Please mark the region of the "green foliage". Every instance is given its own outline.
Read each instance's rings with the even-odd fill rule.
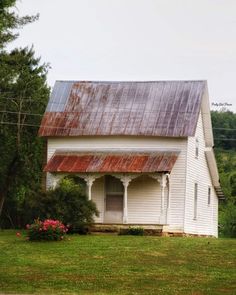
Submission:
[[[38,219],[32,224],[27,226],[28,232],[27,234],[30,241],[56,241],[63,240],[67,230],[66,226],[59,221],[57,220],[49,220],[41,221]]]
[[[37,19],[38,19],[39,15],[33,16],[28,16],[20,17],[15,13],[16,9],[14,9],[16,4],[16,0],[1,0],[0,3],[0,50],[6,46],[6,44],[14,40],[19,36],[16,32],[15,34],[15,29],[18,29],[27,24],[33,22]]]
[[[31,196],[40,190],[42,179],[42,167],[44,143],[42,139],[37,137],[38,127],[41,120],[41,116],[45,109],[49,95],[49,89],[46,83],[46,77],[48,69],[48,65],[40,62],[40,58],[36,58],[33,48],[25,48],[15,49],[9,52],[5,48],[7,44],[17,38],[18,34],[16,30],[36,20],[39,16],[27,16],[21,17],[17,15],[16,0],[2,0],[0,3],[0,108],[0,152],[1,156],[0,161],[0,227],[22,227],[28,218],[25,213]]]
[[[232,172],[230,175],[229,181],[231,189],[231,194],[232,198],[236,199],[236,172]],[[233,167],[236,167],[236,163],[235,166]],[[235,157],[236,159],[236,154]]]
[[[228,151],[216,149],[216,158],[220,176],[220,181],[224,194],[226,198],[225,200],[220,202],[219,211],[219,234],[222,236],[231,237],[235,237],[235,231],[236,209],[236,196],[235,192],[236,186],[236,175],[235,171],[236,163],[236,153],[233,151]]]
[[[34,57],[34,50],[25,48],[27,49],[14,50],[10,55],[0,55],[0,62],[3,66],[0,70],[0,75],[5,77],[4,72],[8,73],[9,80],[0,80],[0,85],[2,92],[0,95],[1,122],[7,122],[0,125],[0,139],[1,143],[0,150],[1,155],[0,162],[0,197],[5,196],[5,202],[1,222],[2,226],[7,226],[11,221],[11,226],[21,227],[24,226],[24,216],[25,206],[30,196],[41,189],[42,179],[42,166],[44,147],[44,141],[37,136],[38,128],[40,124],[41,118],[40,114],[43,114],[49,95],[49,89],[46,84],[46,80],[47,64],[40,65],[40,59]]]
[[[143,236],[144,234],[144,229],[141,227],[130,227],[127,229],[120,229],[120,230],[119,234],[122,235],[128,235]]]
[[[229,150],[217,149],[216,147],[215,151],[216,159],[219,173],[220,177],[220,182],[225,195],[227,199],[231,199],[235,195],[233,187],[235,187],[235,180],[236,182],[235,176],[236,158],[236,154],[233,150]]]
[[[211,114],[212,123],[213,127],[213,132],[215,140],[215,147],[219,149],[229,150],[233,150],[236,151],[236,113],[235,113],[228,111],[212,111]]]
[[[213,111],[215,112],[211,112],[214,136],[215,140],[215,149],[216,159],[218,167],[220,178],[220,182],[226,199],[224,202],[220,202],[219,211],[219,234],[223,236],[231,237],[235,237],[236,233],[236,227],[235,223],[236,217],[236,174],[235,170],[236,164],[236,120],[236,114],[228,111],[224,112],[224,111],[219,112]]]
[[[219,231],[220,235],[233,238],[236,238],[236,209],[235,202],[234,202],[231,200],[224,204],[222,205],[220,209],[219,222],[220,226]]]
[[[40,195],[36,198],[34,198],[34,204],[31,209],[40,219],[50,218],[51,219],[57,219],[61,221],[68,226],[70,232],[78,232],[82,234],[88,232],[90,226],[94,221],[93,217],[94,215],[98,216],[98,211],[95,204],[92,200],[88,200],[85,191],[85,186],[81,183],[75,183],[71,178],[64,178],[60,183],[60,185],[53,190],[50,190]]]

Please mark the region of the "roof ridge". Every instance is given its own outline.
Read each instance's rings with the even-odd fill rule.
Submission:
[[[55,84],[57,82],[61,82],[78,83],[145,83],[170,82],[205,82],[206,84],[207,80],[205,79],[194,79],[187,80],[176,79],[172,80],[55,80]]]

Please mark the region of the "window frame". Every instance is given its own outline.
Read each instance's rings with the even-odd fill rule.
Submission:
[[[209,207],[211,204],[211,186],[208,186],[208,200],[207,203]]]
[[[194,197],[193,212],[193,220],[197,220],[197,211],[198,195],[198,183],[195,182],[194,185]]]
[[[195,158],[198,159],[199,157],[199,140],[197,137],[195,140]]]
[[[122,182],[117,178],[113,176],[109,175],[105,175],[105,193],[111,195],[123,195],[124,193],[124,188]],[[111,185],[112,182],[116,184],[115,188],[116,188],[120,187],[120,191],[118,188],[118,190],[114,190],[112,186]]]

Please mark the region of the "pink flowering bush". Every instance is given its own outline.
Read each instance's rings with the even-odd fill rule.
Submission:
[[[49,219],[42,221],[41,222],[38,218],[33,224],[29,225],[26,226],[26,227],[28,231],[28,237],[30,241],[39,241],[43,240],[50,241],[56,241],[63,240],[68,230],[68,228],[58,220],[53,220]]]

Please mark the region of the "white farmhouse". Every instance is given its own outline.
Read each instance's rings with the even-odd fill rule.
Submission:
[[[219,178],[213,148],[213,138],[210,114],[207,81],[165,81],[143,82],[110,82],[56,81],[39,131],[39,135],[47,138],[47,164],[44,169],[47,173],[47,186],[55,186],[62,177],[69,174],[77,175],[86,181],[88,188],[88,197],[95,202],[100,213],[95,222],[100,225],[139,225],[145,227],[161,228],[162,232],[168,234],[179,234],[208,235],[218,237],[218,197],[220,193]]]

